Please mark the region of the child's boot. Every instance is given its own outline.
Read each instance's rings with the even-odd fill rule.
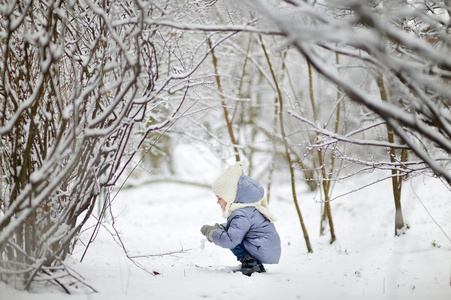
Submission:
[[[261,263],[256,259],[250,255],[246,255],[242,260],[242,266],[241,270],[242,274],[246,275],[247,276],[251,276],[252,273],[256,272],[261,273],[266,271]]]

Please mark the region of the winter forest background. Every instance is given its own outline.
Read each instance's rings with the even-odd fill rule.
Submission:
[[[303,254],[316,252],[308,232],[316,224],[307,224],[302,209],[304,201],[300,191],[313,193],[320,214],[319,231],[332,246],[340,238],[334,225],[334,203],[357,191],[364,194],[380,182],[389,182],[389,200],[393,209],[391,239],[409,234],[409,225],[403,218],[402,191],[407,184],[420,176],[437,178],[447,190],[451,182],[450,160],[451,146],[451,34],[451,0],[285,0],[102,1],[24,0],[20,1],[0,1],[0,161],[0,280],[19,290],[30,290],[38,282],[49,282],[70,293],[69,284],[60,279],[69,273],[65,261],[71,254],[87,224],[94,219],[95,231],[104,222],[115,222],[108,215],[117,192],[135,186],[169,182],[181,187],[207,188],[211,184],[195,174],[184,176],[178,171],[176,150],[188,145],[216,159],[218,169],[223,169],[227,163],[247,157],[251,163],[248,174],[264,183],[270,204],[278,187],[284,186],[296,217],[290,226],[304,242]],[[445,227],[444,233],[448,254],[450,247]],[[347,190],[338,188],[350,182],[354,184]],[[448,220],[442,219],[435,226],[445,226]],[[355,179],[364,177],[370,179],[364,184]],[[450,212],[449,203],[442,210]]]

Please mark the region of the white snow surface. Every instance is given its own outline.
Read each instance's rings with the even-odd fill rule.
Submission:
[[[451,218],[450,191],[437,179],[426,177],[416,177],[405,183],[403,189],[403,215],[410,228],[402,235],[394,238],[394,204],[391,191],[391,181],[385,181],[332,201],[332,211],[337,240],[331,245],[329,235],[319,236],[320,207],[317,195],[306,190],[299,181],[298,199],[314,252],[308,253],[292,199],[289,181],[280,179],[273,185],[270,208],[280,219],[275,223],[282,240],[282,258],[278,265],[266,265],[267,273],[253,274],[250,278],[230,270],[239,266],[231,252],[206,241],[200,233],[200,226],[223,221],[215,196],[208,189],[171,183],[148,184],[120,191],[113,203],[115,223],[130,256],[150,256],[134,259],[149,272],[136,267],[126,256],[107,229],[111,230],[111,223],[105,223],[87,252],[84,261],[79,261],[86,247],[80,242],[65,263],[82,277],[97,293],[82,285],[69,288],[73,295],[67,295],[59,286],[40,283],[33,286],[31,291],[19,291],[0,282],[0,299],[30,300],[183,299],[419,299],[451,299],[451,243],[444,233],[451,237]],[[369,182],[375,174],[360,177],[348,182],[336,184],[334,194],[343,193]],[[217,176],[219,170],[211,170],[211,165],[205,163],[203,171],[196,162],[195,172]],[[80,240],[86,244],[92,233],[92,227],[87,227]],[[195,156],[184,161],[187,165],[196,161]]]

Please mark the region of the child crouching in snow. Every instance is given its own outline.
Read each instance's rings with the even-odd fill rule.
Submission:
[[[212,190],[218,199],[217,202],[221,207],[223,211],[223,215],[228,221],[220,226],[217,222],[215,225],[204,225],[201,229],[202,234],[206,236],[209,241],[221,247],[231,249],[232,252],[242,264],[241,271],[244,275],[250,276],[253,272],[265,272],[264,264],[278,264],[281,253],[280,238],[273,223],[275,218],[268,209],[263,187],[255,180],[247,176],[243,175],[243,168],[245,168],[248,162],[246,159],[228,167],[224,173],[213,183]]]

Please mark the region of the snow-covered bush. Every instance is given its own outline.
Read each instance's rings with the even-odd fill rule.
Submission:
[[[148,122],[143,128],[145,135],[134,139],[134,129],[151,111],[150,106],[156,107],[163,100],[157,97],[167,86],[171,80],[168,75],[159,84],[158,77],[158,60],[164,49],[158,41],[159,33],[157,26],[143,22],[163,14],[151,3],[144,4],[139,1],[0,1],[0,49],[1,53],[0,72],[0,247],[0,280],[12,283],[19,288],[28,288],[37,277],[56,278],[50,273],[60,270],[61,263],[69,252],[76,236],[91,214],[101,189],[113,185],[124,168],[124,157],[133,155],[139,142],[148,132],[162,127],[168,123],[164,115],[159,122]]]

